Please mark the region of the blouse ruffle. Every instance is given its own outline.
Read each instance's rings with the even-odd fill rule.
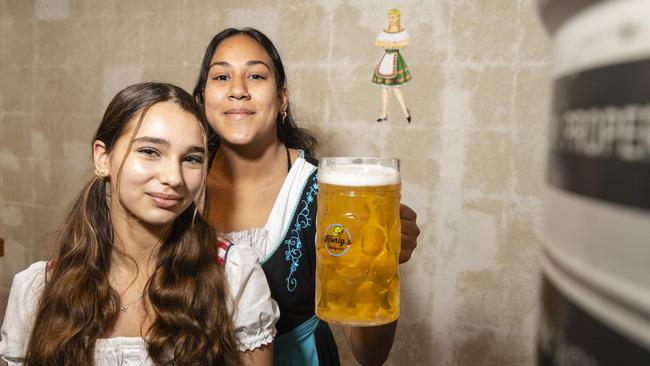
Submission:
[[[251,247],[255,252],[257,254],[260,261],[262,260],[276,248],[272,247],[269,237],[269,231],[264,227],[259,228],[245,229],[244,230],[231,232],[225,234],[232,242],[239,246],[244,246]]]
[[[392,33],[387,32],[384,30],[382,30],[376,39],[376,42],[397,43],[402,43],[410,40],[410,35],[405,29],[398,32]]]
[[[142,365],[147,366],[154,365],[149,358],[146,349],[146,345],[144,339],[140,337],[115,337],[111,338],[97,339],[95,346],[95,362],[96,366],[111,365],[136,366]]]

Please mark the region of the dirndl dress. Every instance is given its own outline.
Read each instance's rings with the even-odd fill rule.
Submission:
[[[384,86],[399,86],[409,81],[412,77],[407,65],[398,48],[387,48],[377,64],[372,79],[372,83]],[[408,42],[409,36],[405,29],[395,33],[389,33],[383,30],[377,38],[377,41],[385,44],[396,44]]]

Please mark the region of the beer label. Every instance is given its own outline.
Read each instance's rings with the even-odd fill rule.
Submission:
[[[349,251],[352,240],[349,230],[344,226],[340,224],[330,224],[326,229],[324,233],[324,243],[325,247],[329,253],[333,256],[341,256],[345,254]]]
[[[650,60],[641,60],[582,71],[557,79],[554,86],[553,112],[550,129],[550,149],[548,171],[548,180],[551,185],[581,195],[642,209],[650,209],[650,82]]]
[[[645,366],[650,365],[650,351],[642,346],[627,338],[589,314],[567,297],[547,278],[543,278],[542,287],[542,301],[541,318],[538,326],[537,343],[537,366],[616,366],[620,365],[631,366]]]

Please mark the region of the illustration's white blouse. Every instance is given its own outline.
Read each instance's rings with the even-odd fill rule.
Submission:
[[[393,43],[401,43],[406,42],[410,40],[410,36],[407,31],[404,29],[398,32],[390,33],[383,30],[380,32],[376,39],[376,42]]]
[[[241,351],[251,350],[272,342],[275,335],[275,324],[279,317],[279,310],[276,302],[271,298],[265,275],[258,261],[258,256],[251,247],[233,245],[230,249],[226,259],[225,269],[233,302],[228,304],[230,310],[234,309],[235,336]],[[46,262],[42,261],[34,264],[14,277],[3,324],[0,333],[0,357],[11,366],[18,366],[22,365],[28,341],[33,324],[33,318],[45,281]],[[116,337],[105,339],[97,339],[95,347],[95,366],[132,365],[152,365],[148,356],[144,339],[140,337]]]

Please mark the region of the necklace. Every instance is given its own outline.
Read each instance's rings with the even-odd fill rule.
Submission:
[[[129,306],[130,306],[143,299],[143,294],[139,295],[137,299],[127,304],[121,304],[120,306],[120,310],[126,313]]]

